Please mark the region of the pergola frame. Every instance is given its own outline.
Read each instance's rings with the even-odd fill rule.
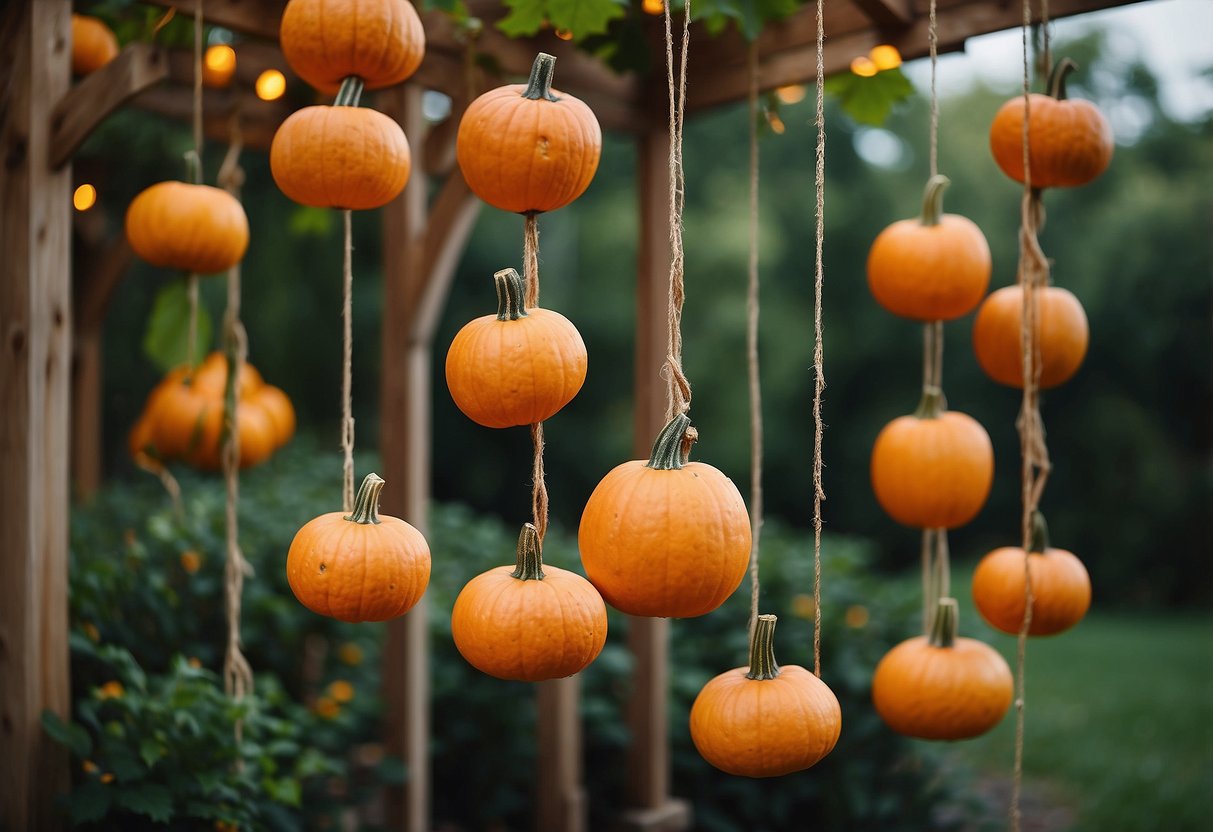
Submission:
[[[10,761],[8,776],[0,777],[0,816],[11,829],[56,827],[53,799],[68,783],[68,756],[42,733],[39,714],[46,708],[66,717],[70,709],[67,592],[69,484],[85,494],[99,485],[101,331],[108,299],[130,260],[130,249],[78,223],[78,244],[99,253],[88,270],[72,277],[71,157],[100,121],[126,102],[179,120],[189,119],[193,56],[139,43],[129,44],[114,61],[72,86],[70,78],[70,0],[8,0],[0,18],[0,252],[0,561],[10,594],[0,606],[0,759]],[[384,311],[405,324],[383,328],[380,409],[384,430],[381,439],[385,510],[424,529],[430,496],[431,351],[437,322],[480,206],[453,163],[454,124],[468,101],[465,49],[447,16],[426,13],[427,57],[413,80],[379,95],[378,106],[402,123],[417,161],[406,191],[384,210]],[[629,132],[637,142],[638,215],[634,453],[643,458],[665,415],[665,387],[658,374],[664,358],[669,261],[667,171],[669,146],[664,82],[614,74],[570,44],[549,37],[509,40],[491,25],[504,12],[498,3],[470,0],[471,12],[486,22],[474,48],[493,55],[505,76],[525,76],[537,50],[559,57],[559,86],[590,104],[605,129]],[[670,796],[666,706],[668,621],[633,617],[628,636],[636,667],[627,717],[633,735],[618,829],[677,832],[690,826],[690,806]],[[406,763],[409,779],[385,804],[387,826],[417,832],[429,829],[429,715],[427,607],[424,599],[410,614],[389,624],[383,664],[387,748]],[[254,37],[241,45],[237,77],[229,89],[207,92],[206,134],[226,141],[228,114],[239,105],[248,147],[265,149],[291,107],[283,101],[267,103],[254,98],[250,81],[268,65],[291,74],[275,42],[284,0],[204,0],[204,20]],[[588,824],[582,777],[577,677],[540,684],[538,829],[582,832]],[[877,43],[892,43],[910,60],[928,53],[927,0],[826,0],[825,71],[830,75]],[[733,31],[716,38],[693,37],[686,104],[688,114],[745,98],[747,42]],[[811,5],[758,37],[761,90],[814,80],[816,24]],[[961,50],[967,38],[1020,25],[1021,4],[999,0],[938,0],[938,50]],[[421,114],[421,95],[426,88],[445,92],[453,101],[452,118],[430,128]],[[1050,14],[1057,18],[1124,4],[1135,0],[1050,0]],[[192,14],[196,0],[152,0]],[[656,17],[651,35],[655,55],[663,51]],[[443,179],[437,197],[426,200],[430,178]],[[480,75],[475,84],[484,90],[504,81]]]

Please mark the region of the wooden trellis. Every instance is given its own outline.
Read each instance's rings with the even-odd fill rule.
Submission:
[[[144,44],[129,44],[115,60],[72,87],[69,74],[71,0],[8,0],[0,11],[0,281],[0,559],[8,590],[0,609],[0,761],[0,816],[10,829],[54,828],[53,797],[68,784],[68,754],[45,738],[38,719],[43,708],[66,716],[69,709],[67,574],[69,484],[92,491],[100,480],[100,343],[106,303],[130,256],[123,246],[80,227],[76,246],[100,253],[72,279],[71,158],[98,123],[127,102],[184,121],[190,116],[190,57]],[[479,206],[453,164],[453,126],[466,100],[465,48],[445,15],[425,14],[426,62],[406,86],[379,94],[381,107],[402,122],[419,162],[405,193],[384,210],[384,310],[408,326],[384,327],[381,417],[402,429],[383,434],[383,475],[394,484],[382,508],[423,528],[430,492],[430,362],[435,326]],[[634,452],[643,457],[664,416],[665,303],[668,289],[668,198],[664,184],[669,151],[664,98],[640,77],[616,75],[574,47],[551,37],[510,40],[491,25],[505,12],[500,3],[469,0],[470,11],[486,23],[476,49],[492,54],[505,75],[525,77],[539,48],[559,57],[561,86],[591,106],[604,128],[629,133],[637,140],[638,238]],[[670,796],[666,708],[668,623],[660,619],[632,619],[628,641],[636,660],[628,720],[632,733],[620,829],[677,830],[690,826],[690,807]],[[387,748],[405,759],[410,779],[388,802],[388,826],[418,832],[429,827],[427,603],[423,600],[410,615],[389,625],[384,661]],[[291,106],[284,101],[265,103],[252,95],[252,79],[271,65],[290,75],[275,41],[284,0],[204,0],[206,21],[247,34],[232,87],[206,94],[206,134],[225,140],[231,107],[241,105],[246,145],[264,150]],[[908,60],[928,54],[927,0],[827,0],[825,71],[837,72],[878,43],[892,43]],[[554,717],[539,739],[541,764],[551,773],[538,805],[539,828],[580,831],[586,824],[575,678],[540,685],[541,707]],[[697,37],[688,80],[687,113],[745,99],[747,45],[735,32],[716,38]],[[808,7],[758,37],[759,88],[765,90],[815,78],[815,13]],[[939,0],[939,50],[959,50],[969,37],[1020,25],[1020,7],[997,0]],[[451,120],[428,128],[421,114],[421,95],[426,88],[445,92],[454,103]],[[1120,5],[1135,0],[1049,0],[1052,19]],[[196,0],[155,0],[192,14]],[[435,200],[426,200],[428,177],[444,181]],[[655,18],[650,40],[657,55],[661,38]]]

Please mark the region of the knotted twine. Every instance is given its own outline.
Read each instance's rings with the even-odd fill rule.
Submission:
[[[667,355],[664,368],[668,389],[667,421],[690,410],[691,388],[682,368],[682,344],[681,321],[685,295],[684,273],[685,267],[682,218],[685,201],[685,180],[682,149],[691,8],[691,0],[684,3],[681,49],[676,85],[670,0],[664,0],[664,17],[669,115],[669,239],[671,250],[667,312]]]
[[[760,298],[758,237],[759,223],[758,68],[757,42],[751,41],[748,52],[749,186],[749,253],[748,257],[746,349],[749,396],[751,468],[750,518],[752,541],[750,559],[751,603],[749,625],[751,641],[759,614],[759,554],[761,531],[763,523],[763,435],[758,337]]]
[[[543,457],[545,445],[543,423],[539,422],[529,425],[533,449],[532,476],[532,516],[541,545],[547,530],[549,510]],[[532,211],[525,214],[523,259],[525,290],[524,304],[529,310],[537,307],[540,293],[539,274],[539,237],[537,213]]]
[[[186,154],[188,174],[192,184],[198,185],[203,182],[202,158],[203,134],[202,111],[202,86],[203,0],[196,0],[193,29],[194,41],[192,117],[193,149]],[[189,311],[187,338],[187,377],[191,379],[197,363],[197,340],[199,305],[199,274],[191,273],[185,278]]]
[[[815,272],[814,295],[814,353],[815,387],[813,405],[814,436],[813,465],[814,592],[814,632],[813,641],[814,673],[819,679],[821,675],[820,659],[821,629],[821,560],[822,502],[826,497],[822,484],[822,441],[824,428],[821,415],[821,401],[825,386],[823,352],[822,294],[824,277],[823,260],[824,224],[825,145],[824,90],[824,0],[816,0],[816,115],[817,137],[815,168]]]

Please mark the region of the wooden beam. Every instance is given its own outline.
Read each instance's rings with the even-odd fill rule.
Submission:
[[[233,109],[240,109],[244,145],[250,149],[268,150],[278,126],[295,108],[283,100],[268,102],[258,99],[252,90],[247,88],[207,90],[204,96],[203,120],[204,132],[207,139],[226,144],[230,137],[230,119]],[[192,100],[186,87],[166,84],[147,90],[132,99],[135,106],[184,123],[192,121]]]
[[[460,170],[456,167],[450,173],[429,211],[422,242],[421,274],[425,277],[411,285],[406,307],[402,311],[410,317],[410,340],[431,347],[442,309],[445,305],[458,263],[464,251],[482,204],[467,185]]]
[[[578,706],[580,688],[579,675],[538,683],[536,687],[538,766],[534,799],[536,806],[536,831],[559,830],[563,832],[585,832],[588,828],[588,803],[583,781],[583,758],[581,720]]]
[[[149,44],[136,42],[128,44],[114,59],[73,86],[56,105],[51,117],[52,132],[50,158],[53,169],[62,166],[101,122],[136,94],[155,85],[167,77],[168,69],[165,52]]]
[[[897,29],[906,26],[913,22],[916,16],[912,0],[850,0],[875,26]]]
[[[51,109],[70,85],[70,0],[4,3],[0,9],[0,246],[0,457],[0,568],[9,589],[0,605],[0,760],[5,761],[0,787],[0,822],[13,830],[58,828],[63,824],[54,800],[69,784],[68,752],[43,733],[40,714],[46,709],[66,719],[70,710],[67,559],[69,382],[71,343],[70,252],[71,173],[51,166]]]
[[[205,23],[277,41],[282,16],[287,0],[204,0],[203,15]],[[197,0],[145,0],[152,5],[175,9],[178,14],[192,18],[195,12]]]

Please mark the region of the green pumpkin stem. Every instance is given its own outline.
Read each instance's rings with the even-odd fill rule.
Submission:
[[[1069,73],[1078,69],[1078,65],[1074,61],[1067,57],[1058,62],[1054,67],[1050,75],[1048,88],[1050,96],[1059,101],[1066,100],[1067,95],[1065,83]]]
[[[526,280],[513,268],[507,268],[494,273],[494,280],[497,293],[498,303],[497,321],[515,321],[528,315],[525,303]]]
[[[534,100],[544,99],[550,101],[559,101],[558,97],[553,94],[551,89],[556,58],[549,54],[541,52],[537,54],[533,64],[526,88],[520,95],[524,98]]]
[[[359,76],[349,76],[343,80],[334,102],[334,106],[343,106],[358,107],[364,88],[364,82]]]
[[[203,178],[202,163],[197,149],[190,149],[184,153],[184,158],[186,166],[186,180],[194,185],[202,184]]]
[[[518,539],[516,555],[516,569],[511,573],[511,577],[524,581],[529,580],[544,580],[541,544],[536,526],[530,523],[524,523]]]
[[[344,517],[345,520],[362,524],[380,524],[378,513],[380,495],[385,483],[383,479],[374,473],[370,473],[364,479],[357,493],[353,510],[351,514]]]
[[[688,461],[689,451],[688,433],[692,432],[689,417],[685,413],[675,415],[663,428],[655,440],[649,461],[646,466],[655,470],[678,470]]]
[[[750,642],[749,659],[750,668],[745,678],[753,680],[770,680],[779,676],[780,669],[774,655],[773,638],[777,616],[766,614],[757,616]]]
[[[950,179],[946,175],[938,174],[929,179],[925,187],[920,223],[922,226],[931,227],[939,224],[943,211],[943,195],[944,191],[950,183]]]
[[[955,598],[943,597],[939,599],[937,609],[932,621],[929,637],[929,644],[934,647],[952,648],[956,640],[958,628],[958,603]]]
[[[920,419],[937,419],[947,409],[946,402],[942,389],[936,386],[924,386],[920,401],[913,415]]]
[[[1046,552],[1049,547],[1049,539],[1047,523],[1042,513],[1038,510],[1033,512],[1031,527],[1031,531],[1029,552],[1042,554]]]

